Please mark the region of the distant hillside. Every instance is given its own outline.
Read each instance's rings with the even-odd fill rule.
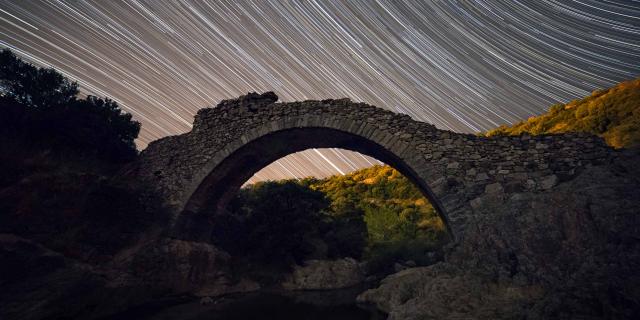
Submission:
[[[444,237],[446,232],[444,224],[432,205],[422,194],[417,187],[404,176],[390,166],[376,166],[363,169],[344,175],[335,175],[321,180],[309,179],[302,182],[312,189],[323,192],[331,201],[331,210],[338,215],[356,210],[364,210],[364,218],[368,225],[370,240],[374,242],[382,242],[427,237],[435,240]]]
[[[547,113],[518,123],[512,126],[501,126],[486,133],[487,136],[508,135],[518,135],[522,133],[528,133],[533,135],[549,133],[578,132],[587,132],[603,137],[608,144],[616,148],[638,146],[640,145],[640,78],[623,82],[608,89],[594,91],[591,95],[585,98],[574,100],[566,104],[557,104],[552,106]]]

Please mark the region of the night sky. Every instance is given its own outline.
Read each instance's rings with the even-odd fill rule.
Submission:
[[[410,115],[415,119],[432,123],[440,128],[463,132],[479,132],[544,112],[550,105],[584,96],[591,92],[640,75],[640,1],[425,1],[400,3],[396,1],[136,1],[73,0],[54,1],[0,0],[0,46],[12,49],[20,56],[38,65],[52,66],[81,85],[83,93],[111,97],[143,124],[138,143],[139,150],[157,138],[189,131],[196,110],[251,91],[275,91],[282,101],[346,97]],[[375,163],[372,159],[348,151],[323,149],[305,151],[282,159],[261,171],[254,179],[275,178],[342,173]]]

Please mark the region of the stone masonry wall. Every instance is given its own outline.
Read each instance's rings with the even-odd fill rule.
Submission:
[[[277,96],[270,92],[263,94],[251,93],[236,99],[224,100],[214,108],[201,109],[196,115],[192,131],[185,134],[167,137],[153,142],[142,153],[134,169],[128,173],[152,186],[156,195],[162,198],[173,213],[176,221],[194,193],[208,176],[216,173],[216,169],[222,161],[233,156],[239,149],[257,139],[273,133],[295,128],[326,128],[348,133],[375,143],[397,157],[399,164],[411,169],[409,172],[436,205],[456,238],[463,236],[466,222],[480,204],[482,194],[499,193],[537,192],[550,189],[560,182],[570,180],[584,167],[608,163],[617,153],[605,145],[601,138],[584,134],[505,137],[489,138],[440,130],[430,124],[413,120],[409,116],[395,113],[362,103],[353,102],[347,99],[277,103]]]

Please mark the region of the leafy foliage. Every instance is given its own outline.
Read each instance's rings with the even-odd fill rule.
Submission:
[[[443,222],[434,208],[415,185],[396,170],[389,166],[375,166],[344,175],[337,175],[321,180],[308,179],[302,181],[313,189],[324,192],[331,201],[331,207],[334,215],[340,216],[344,212],[359,210],[363,211],[369,237],[368,242],[372,244],[386,242],[404,241],[420,238],[431,241],[446,237],[446,229]]]
[[[566,104],[557,104],[552,106],[547,113],[518,123],[512,126],[502,126],[486,133],[487,136],[506,135],[518,135],[524,133],[536,135],[541,134],[571,132],[587,132],[603,137],[608,144],[616,148],[640,146],[640,78],[634,80],[626,81],[607,89],[594,91],[590,96],[572,101]]]
[[[215,242],[233,254],[266,264],[281,263],[280,267],[284,267],[293,262],[300,262],[311,257],[318,258],[360,257],[365,254],[365,258],[373,262],[375,271],[387,272],[396,261],[412,260],[421,263],[427,263],[427,252],[437,250],[447,238],[445,226],[433,207],[415,186],[405,177],[389,166],[376,166],[344,175],[338,175],[323,179],[309,178],[301,180],[288,180],[261,182],[242,189],[229,207],[229,214],[215,218]]]
[[[141,125],[132,119],[131,115],[123,112],[115,101],[89,96],[83,99],[78,99],[78,86],[53,69],[38,68],[19,59],[10,50],[3,50],[0,54],[0,112],[4,113],[0,120],[0,133],[3,138],[22,142],[24,146],[39,150],[45,149],[62,152],[71,152],[100,157],[110,161],[127,161],[133,158],[137,153],[134,141],[138,135]]]
[[[51,68],[38,68],[17,58],[10,50],[2,50],[0,53],[0,92],[3,96],[11,99],[21,104],[38,108],[45,108],[67,104],[73,101],[78,93],[78,84],[67,79],[61,74]]]
[[[319,236],[319,226],[322,221],[322,213],[328,206],[328,202],[322,193],[305,187],[294,181],[290,180],[278,182],[270,181],[258,183],[241,190],[237,196],[230,205],[230,214],[215,218],[215,237],[214,241],[230,252],[239,253],[265,263],[275,263],[285,266],[295,262],[299,263],[314,251],[314,243],[313,239]]]

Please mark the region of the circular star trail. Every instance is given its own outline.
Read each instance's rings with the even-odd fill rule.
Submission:
[[[347,97],[410,115],[415,119],[432,123],[440,128],[463,132],[478,132],[544,112],[549,105],[587,95],[591,91],[640,75],[640,1],[428,1],[410,2],[388,1],[123,1],[81,0],[49,1],[0,0],[0,44],[35,64],[54,67],[80,84],[83,93],[111,97],[143,124],[138,143],[139,149],[157,138],[189,131],[196,110],[251,91],[275,91],[282,101]],[[307,150],[284,158],[261,171],[251,180],[314,175],[318,176],[349,171],[376,163],[373,159],[339,149]]]

